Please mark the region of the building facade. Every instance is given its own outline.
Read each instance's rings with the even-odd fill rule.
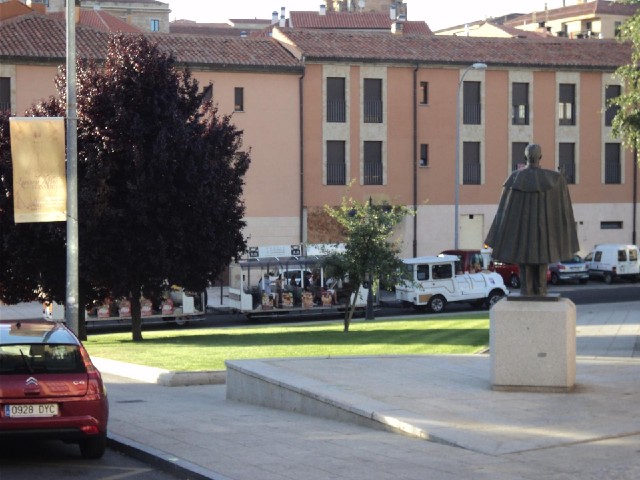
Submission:
[[[272,38],[231,38],[159,34],[152,36],[162,49],[173,53],[179,65],[188,66],[204,88],[211,82],[213,100],[244,133],[244,148],[251,149],[252,160],[245,186],[247,237],[250,246],[291,244],[333,240],[336,235],[323,212],[324,205],[338,205],[346,194],[360,201],[387,202],[415,207],[417,215],[407,218],[401,227],[404,256],[435,254],[453,247],[457,235],[460,247],[480,248],[494,215],[504,179],[523,163],[524,146],[531,141],[543,146],[543,167],[562,171],[570,185],[582,254],[602,242],[631,243],[637,224],[637,166],[630,152],[611,133],[611,120],[615,111],[607,106],[607,100],[622,93],[622,85],[612,75],[616,67],[630,61],[630,46],[608,40],[577,42],[566,39],[479,38],[287,29],[274,28]],[[33,103],[54,93],[53,80],[57,67],[64,64],[64,22],[39,14],[6,20],[0,27],[0,92],[7,92],[9,107],[18,116]],[[78,55],[98,59],[106,53],[107,33],[78,26]],[[19,40],[45,34],[51,39],[47,56],[34,43]],[[471,66],[481,62],[488,68],[476,69]]]

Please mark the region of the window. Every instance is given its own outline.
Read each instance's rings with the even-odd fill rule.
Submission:
[[[480,154],[480,142],[463,142],[463,184],[468,185],[480,185],[481,181]]]
[[[575,125],[575,84],[559,84],[559,125]]]
[[[345,82],[345,78],[341,77],[329,77],[327,80],[327,122],[346,122]]]
[[[86,373],[86,368],[78,346],[62,344],[26,343],[22,344],[10,344],[0,346],[0,374],[30,374],[45,373],[54,374],[77,373]]]
[[[568,184],[575,184],[575,143],[559,143],[559,171],[565,178]]]
[[[621,184],[621,147],[619,143],[605,143],[605,184]]]
[[[616,115],[621,108],[617,105],[610,105],[609,101],[621,95],[621,85],[607,85],[605,89],[605,126],[612,126],[613,120]]]
[[[418,281],[422,281],[429,280],[429,265],[417,265],[417,279]]]
[[[420,154],[419,165],[422,167],[427,167],[429,163],[428,154],[428,144],[421,144],[420,147]]]
[[[382,123],[383,119],[382,90],[382,79],[364,79],[364,123]]]
[[[623,222],[621,221],[602,221],[600,225],[600,228],[604,230],[605,229],[622,229],[623,227]],[[599,259],[595,260],[599,262]],[[596,253],[596,257],[598,256]],[[599,253],[601,252],[596,252]]]
[[[474,81],[465,81],[463,85],[463,124],[479,125],[481,122],[480,84],[480,82]]]
[[[160,20],[156,19],[151,19],[150,24],[150,30],[153,32],[159,32],[160,30]]]
[[[327,170],[326,175],[326,181],[327,185],[346,185],[346,180],[345,143],[344,141],[327,141],[326,145],[327,157],[327,161],[326,166]]]
[[[203,89],[203,96],[202,101],[203,103],[211,101],[213,97],[213,86],[214,85],[210,84]]]
[[[428,104],[428,82],[420,82],[420,88],[419,92],[420,100],[420,104],[424,105]]]
[[[382,153],[382,141],[364,141],[364,185],[383,185]]]
[[[234,110],[238,112],[240,112],[244,111],[244,89],[241,87],[236,87],[234,92],[235,104]]]
[[[519,83],[515,82],[512,87],[512,125],[529,125],[529,105],[528,101],[529,95],[529,83]]]
[[[526,166],[525,150],[528,144],[527,142],[513,142],[511,150],[511,163],[512,171],[517,170]]]
[[[10,83],[10,78],[6,77],[0,77],[0,112],[5,110],[10,111],[11,109]]]
[[[614,36],[617,38],[619,38],[621,33],[622,22],[620,21],[615,21],[614,24]]]
[[[448,279],[453,278],[453,274],[452,265],[449,263],[445,264],[436,264],[432,265],[432,280],[441,279]]]

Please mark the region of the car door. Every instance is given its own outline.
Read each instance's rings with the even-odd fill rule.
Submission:
[[[456,290],[455,283],[454,284],[455,278],[453,268],[453,264],[450,262],[445,262],[441,263],[435,263],[431,265],[431,279],[427,282],[433,294],[439,294],[443,295],[448,299],[455,294]]]

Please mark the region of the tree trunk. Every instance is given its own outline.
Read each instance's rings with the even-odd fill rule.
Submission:
[[[353,317],[358,296],[359,295],[360,285],[358,285],[352,300],[350,296],[349,299],[348,306],[345,311],[344,326],[344,333],[349,331],[350,324]]]
[[[132,340],[135,342],[139,342],[143,341],[142,332],[141,307],[140,298],[139,288],[137,294],[132,294],[130,300],[131,308],[132,330]]]

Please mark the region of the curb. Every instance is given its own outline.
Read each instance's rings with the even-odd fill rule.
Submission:
[[[168,387],[179,386],[205,385],[222,384],[226,383],[226,371],[222,370],[218,371],[173,371],[159,368],[133,364],[97,357],[92,357],[92,360],[97,369],[102,373],[129,378],[147,383],[153,383]]]
[[[191,480],[231,480],[230,478],[218,473],[204,468],[192,463],[179,458],[173,455],[120,436],[116,434],[108,433],[107,443],[109,447],[126,455],[153,466],[163,471],[182,478],[188,478]]]

